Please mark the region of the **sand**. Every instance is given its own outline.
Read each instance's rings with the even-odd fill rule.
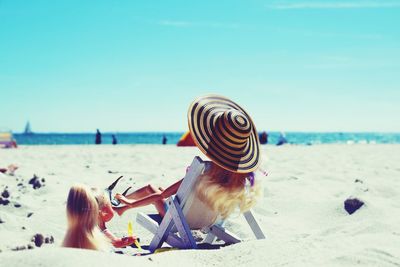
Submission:
[[[66,228],[65,203],[69,187],[77,182],[103,188],[120,175],[125,175],[115,191],[121,192],[129,186],[137,188],[150,183],[164,187],[181,178],[194,156],[202,154],[195,148],[178,148],[174,146],[145,145],[59,146],[21,146],[17,149],[0,149],[0,168],[16,163],[19,167],[14,176],[0,173],[0,194],[7,187],[9,204],[0,206],[0,266],[107,266],[121,264],[155,266],[163,265],[218,266],[331,266],[400,266],[400,145],[358,145],[272,146],[263,146],[263,168],[269,172],[268,177],[256,176],[262,181],[264,194],[253,211],[267,238],[263,240],[256,240],[242,216],[235,214],[228,220],[227,227],[242,238],[245,242],[215,250],[178,250],[138,257],[131,256],[138,250],[130,249],[122,250],[126,255],[105,252],[60,248]],[[121,217],[116,215],[108,227],[118,235],[127,235],[127,222],[132,221],[134,226],[134,234],[140,236],[142,244],[148,244],[153,236],[134,221],[138,211],[154,212],[154,208],[150,206],[128,211]],[[366,204],[350,216],[344,209],[344,201],[350,197],[356,197]],[[54,243],[46,243],[37,248],[30,240],[37,233],[54,238]],[[36,174],[42,186],[36,189],[27,182]],[[12,251],[17,247],[29,245],[33,248],[20,251]]]

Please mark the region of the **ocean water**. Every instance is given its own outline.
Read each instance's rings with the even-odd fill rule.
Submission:
[[[37,133],[29,135],[19,134],[13,134],[18,144],[25,145],[61,145],[84,144],[95,144],[95,133]],[[148,132],[138,133],[102,133],[102,144],[112,144],[112,134],[116,135],[117,143],[120,144],[161,144],[164,134],[167,139],[167,144],[176,144],[179,140],[182,134],[183,133],[168,133]]]
[[[335,133],[291,132],[286,132],[287,143],[303,145],[324,144],[340,143],[345,144],[361,143],[376,144],[389,144],[400,143],[400,133]],[[19,145],[61,145],[84,144],[94,144],[95,138],[95,133],[36,133],[31,135],[17,134],[13,135]],[[171,132],[167,133],[157,132],[136,132],[134,133],[114,133],[119,144],[161,144],[164,134],[167,139],[167,145],[175,145],[180,139],[182,132]],[[280,134],[279,132],[269,132],[268,144],[276,144]],[[112,144],[112,133],[102,133],[102,144]]]

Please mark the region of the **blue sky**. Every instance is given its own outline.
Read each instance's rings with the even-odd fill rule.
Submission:
[[[44,1],[0,0],[0,126],[18,132],[22,131],[27,120],[31,121],[32,129],[37,132],[91,132],[98,128],[104,131],[183,131],[187,129],[186,114],[189,104],[196,96],[212,93],[226,95],[244,106],[252,116],[258,130],[287,131],[379,131],[400,132],[400,1],[255,1],[250,0],[208,1],[74,1]]]

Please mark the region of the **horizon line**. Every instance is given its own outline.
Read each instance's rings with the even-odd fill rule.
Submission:
[[[336,130],[332,131],[315,131],[299,130],[295,130],[285,131],[279,130],[263,131],[257,131],[259,134],[264,132],[269,133],[336,133],[341,134],[339,133],[346,134],[362,134],[371,133],[378,134],[382,133],[383,134],[400,134],[400,131],[340,131]],[[174,134],[183,134],[189,131],[118,131],[113,132],[109,131],[105,131],[100,134],[128,134],[141,133]],[[28,135],[43,134],[97,134],[93,131],[91,132],[34,132],[30,134],[26,134],[23,132],[12,132],[12,134],[25,135],[30,136]]]

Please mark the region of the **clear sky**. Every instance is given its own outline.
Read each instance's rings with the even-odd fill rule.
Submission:
[[[369,1],[331,1],[327,0],[309,1],[226,0],[176,1],[130,1],[38,0],[32,1],[0,0],[0,126],[20,133],[29,119],[35,132],[92,132],[97,128],[105,131],[183,131],[187,129],[186,112],[190,103],[196,96],[212,93],[226,95],[245,107],[252,116],[258,130],[293,131],[381,131],[400,132],[400,1],[373,0]]]

